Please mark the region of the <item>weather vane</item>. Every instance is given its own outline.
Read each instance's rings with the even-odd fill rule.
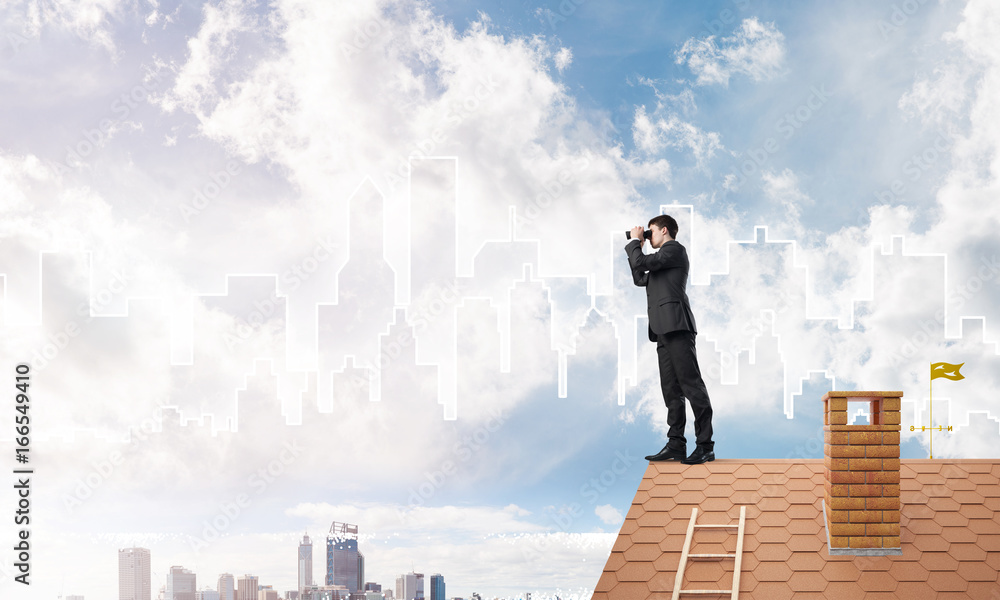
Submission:
[[[933,458],[933,420],[932,397],[933,380],[937,378],[944,378],[952,380],[960,380],[965,378],[958,370],[964,365],[964,362],[957,365],[944,362],[930,363],[930,398],[929,402],[930,422],[930,426],[920,426],[920,431],[929,430],[930,442],[929,458]],[[952,425],[947,425],[947,431],[952,431]],[[945,426],[938,426],[939,431],[945,430]],[[913,431],[917,428],[911,425],[910,430]]]

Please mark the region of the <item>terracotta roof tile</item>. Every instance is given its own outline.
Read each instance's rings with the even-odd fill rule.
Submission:
[[[656,571],[651,562],[645,562],[635,561],[629,562],[618,570],[616,575],[619,582],[628,581],[640,581],[644,583],[654,575]]]
[[[648,588],[651,595],[645,597],[660,599],[660,598],[667,599],[671,598],[669,594],[673,590],[675,572],[658,572],[647,582]]]
[[[774,581],[787,581],[792,572],[789,566],[784,562],[762,562],[755,571],[754,575],[759,582]]]
[[[935,521],[931,519],[910,519],[906,525],[907,531],[916,535],[932,535],[936,536],[940,534],[943,529],[943,527]]]
[[[760,543],[755,552],[759,560],[763,562],[778,561],[783,562],[788,560],[792,554],[792,550],[784,543]]]
[[[815,571],[793,571],[788,578],[788,587],[792,588],[796,598],[800,598],[800,592],[822,592],[829,583],[822,575]]]
[[[960,507],[960,504],[950,497],[930,497],[927,504],[930,509],[936,512],[958,511]]]
[[[743,464],[733,472],[737,478],[744,479],[750,479],[757,480],[760,478],[761,474],[760,470],[752,464]]]
[[[877,571],[868,571],[860,573],[857,583],[864,591],[881,591],[890,592],[895,590],[898,584],[896,580],[889,576],[885,573]]]
[[[956,478],[950,478],[946,480],[945,485],[950,489],[956,492],[969,491],[975,490],[976,484],[968,480],[967,475],[960,479]]]
[[[685,580],[692,582],[704,582],[719,583],[719,589],[731,587],[731,565],[727,565],[729,576],[719,561],[715,561],[692,561],[686,569],[685,574]],[[706,588],[709,586],[699,585],[698,588]],[[722,581],[725,575],[729,581]]]
[[[985,562],[988,552],[974,543],[952,543],[949,549],[949,553],[955,558],[961,562]]]
[[[864,596],[864,592],[856,581],[830,581],[824,591],[825,597],[829,600],[858,600]]]
[[[736,477],[730,473],[712,473],[705,480],[711,485],[722,485],[731,486],[736,481]]]
[[[968,524],[968,518],[958,512],[943,512],[934,516],[934,521],[940,525],[947,528],[954,527],[960,527],[965,528]]]
[[[620,531],[620,534],[630,535],[639,528],[639,527],[635,519],[626,519],[624,522]]]
[[[683,480],[677,484],[678,489],[685,491],[704,490],[708,485],[707,481],[702,478],[689,478]]]
[[[1000,534],[979,534],[976,543],[982,548],[990,552],[1000,552]]]
[[[760,581],[754,589],[754,597],[765,598],[776,600],[790,600],[793,596],[793,592],[786,582],[774,582]]]
[[[861,572],[852,562],[844,561],[827,562],[821,570],[821,572],[828,581],[856,581]]]
[[[969,472],[968,480],[976,485],[986,484],[989,485],[995,485],[997,480],[992,474],[988,473]]]
[[[798,519],[815,518],[819,513],[811,507],[803,505],[791,505],[785,513],[792,519]]]
[[[641,513],[643,509],[647,512],[652,511],[664,511],[668,512],[674,509],[677,503],[675,502],[673,498],[667,497],[662,498],[654,497],[639,505],[632,504],[632,508],[640,507],[637,509]],[[635,516],[631,514],[633,512],[630,507],[628,518],[635,518]]]
[[[605,566],[605,571],[609,571],[614,572],[625,565],[627,561],[626,561],[622,552],[612,552]]]
[[[791,504],[782,497],[764,497],[755,505],[762,511],[769,511],[786,512]]]
[[[761,514],[759,518],[754,521],[758,522],[762,527],[778,527],[785,528],[791,520],[787,514],[782,512],[767,512]]]
[[[940,536],[951,543],[975,542],[978,536],[966,527],[944,527]]]
[[[723,498],[730,498],[733,493],[733,491],[730,485],[718,484],[709,484],[704,489],[705,496],[710,498],[714,497]]]
[[[640,527],[637,531],[633,532],[630,537],[634,545],[647,543],[652,544],[658,544],[661,539],[665,536],[663,535],[664,527]]]
[[[645,582],[620,582],[608,593],[608,597],[617,600],[631,600],[637,598],[646,598],[649,594],[649,588]]]
[[[613,571],[604,571],[602,574],[594,590],[595,593],[606,592],[612,589],[617,583],[617,579]]]
[[[787,562],[788,566],[795,572],[816,572],[821,571],[826,564],[825,560],[818,552],[794,552]],[[823,580],[826,581],[825,577]]]
[[[794,535],[817,535],[824,527],[815,519],[794,519],[787,526],[788,531]]]
[[[657,471],[653,478],[654,485],[677,485],[684,481],[684,476],[679,472],[665,472]]]
[[[916,562],[895,562],[890,567],[888,571],[889,575],[898,581],[926,581],[929,571]]]
[[[969,519],[992,519],[993,515],[992,511],[991,511],[980,503],[979,505],[967,504],[963,504],[958,512],[961,515]]]
[[[762,473],[785,473],[791,464],[789,461],[782,461],[773,460],[769,461],[758,461],[758,467]]]
[[[1000,487],[995,483],[982,483],[976,485],[976,491],[985,497],[1000,497]]]
[[[969,530],[977,534],[1000,534],[1000,523],[991,519],[970,519],[968,526]]]
[[[624,557],[629,562],[651,562],[657,558],[661,552],[660,548],[657,544],[647,543],[633,543],[629,548],[624,551]]]
[[[913,539],[911,543],[922,552],[926,552],[939,551],[943,552],[948,550],[949,546],[949,542],[944,539],[939,535],[927,534],[918,534]]]
[[[763,473],[758,480],[761,486],[785,486],[790,479],[783,473]]]
[[[653,563],[654,568],[658,571],[676,572],[679,564],[680,554],[679,550],[675,552],[663,552]]]
[[[703,501],[705,497],[703,492],[699,490],[687,490],[679,493],[674,496],[674,501],[678,504],[698,505]],[[957,511],[957,503],[955,503]]]
[[[647,492],[646,492],[650,497],[659,498],[673,498],[680,491],[676,484],[666,484],[661,486],[657,486]]]
[[[760,486],[759,481],[755,479],[736,479],[732,484],[732,489],[735,491],[749,491],[758,490]]]
[[[978,582],[969,582],[964,597],[967,598],[993,598],[996,594],[998,582]]]
[[[698,507],[698,524],[736,522],[742,504],[747,516],[739,597],[746,599],[817,598],[859,600],[896,597],[907,598],[990,597],[1000,580],[1000,463],[987,460],[904,460],[900,465],[900,532],[901,556],[870,557],[828,554],[821,502],[824,495],[824,465],[822,460],[758,460],[753,462],[721,459],[701,465],[686,466],[676,462],[650,463],[593,594],[593,600],[670,597],[692,508]],[[683,588],[724,589],[732,585],[732,559],[690,560]],[[732,553],[736,545],[735,529],[706,529],[695,530],[692,552]]]
[[[924,581],[907,581],[898,583],[895,593],[901,598],[933,598],[936,592]]]
[[[662,527],[674,519],[668,511],[649,511],[641,515],[632,522],[641,527]],[[626,529],[623,524],[622,533],[626,533]],[[626,520],[627,524],[630,520]]]
[[[927,584],[933,589],[938,592],[953,591],[962,592],[966,590],[969,583],[965,580],[954,571],[936,571],[928,574]]]
[[[954,571],[958,566],[958,561],[945,552],[931,551],[933,552],[923,552],[921,558],[921,564],[930,571]]]
[[[818,535],[793,535],[787,543],[788,548],[794,552],[804,552],[808,551],[817,552],[825,547],[825,540],[821,540]]]

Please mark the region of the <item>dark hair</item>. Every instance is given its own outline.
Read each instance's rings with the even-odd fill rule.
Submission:
[[[658,215],[649,221],[648,226],[651,230],[654,226],[658,228],[666,227],[672,239],[676,239],[678,230],[678,225],[675,219],[668,215]]]

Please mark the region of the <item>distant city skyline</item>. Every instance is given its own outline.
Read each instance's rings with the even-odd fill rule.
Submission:
[[[312,545],[308,533],[304,535],[297,548],[295,567],[300,586],[295,590],[278,590],[271,584],[264,584],[257,575],[245,574],[235,579],[231,573],[218,574],[215,590],[207,586],[199,590],[197,586],[197,573],[180,565],[171,566],[155,600],[287,600],[293,593],[296,600],[329,600],[323,590],[342,589],[346,595],[374,593],[397,600],[446,600],[444,576],[437,572],[429,577],[430,592],[425,594],[425,577],[423,573],[410,572],[396,577],[395,595],[391,591],[381,592],[382,584],[364,580],[363,556],[358,545],[358,526],[351,524],[333,521],[327,539],[327,582],[317,587],[311,580],[312,566]],[[151,556],[149,549],[134,547],[119,550],[119,599],[125,600],[150,596],[149,571]],[[354,582],[354,587],[346,584]]]

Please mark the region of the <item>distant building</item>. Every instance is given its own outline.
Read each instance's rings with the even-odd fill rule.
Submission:
[[[432,574],[430,578],[430,600],[446,600],[445,589],[445,583],[442,574]]]
[[[217,590],[219,594],[219,600],[235,600],[235,584],[233,574],[225,573],[219,576],[217,587]]]
[[[298,589],[301,590],[313,584],[313,566],[312,543],[307,533],[298,547]]]
[[[205,589],[201,590],[195,592],[195,600],[220,600],[220,595],[218,590],[214,590],[206,587]]]
[[[395,595],[398,600],[424,600],[424,574],[412,572],[407,574],[403,574],[397,577],[396,584],[396,591]]]
[[[334,521],[331,526],[327,539],[327,569],[325,582],[327,586],[336,585],[344,586],[351,592],[359,592],[363,581],[363,557],[359,554],[357,536],[358,530],[357,525],[342,523]]]
[[[165,600],[195,600],[196,584],[196,575],[191,571],[179,566],[172,566],[168,572],[165,587]]]
[[[382,585],[375,582],[366,582],[364,587],[364,591],[368,592],[369,591],[378,592],[382,592]]]
[[[66,600],[84,600],[84,596],[80,595],[69,595],[62,597]]]
[[[257,600],[278,600],[278,595],[277,591],[272,588],[274,587],[270,586],[263,586],[259,587],[258,592]]]
[[[358,552],[356,584],[353,591],[359,592],[363,592],[364,582],[364,555],[359,550]]]
[[[134,547],[119,550],[118,556],[119,562],[119,600],[151,600],[150,565],[150,550],[143,548]]]
[[[287,591],[285,594],[285,600],[299,600],[299,597],[300,593],[297,589],[293,591]]]
[[[258,577],[252,575],[246,574],[238,579],[235,596],[235,600],[258,600]]]
[[[318,585],[314,584],[305,588],[300,595],[299,600],[350,600],[351,592],[345,586],[337,585]]]

